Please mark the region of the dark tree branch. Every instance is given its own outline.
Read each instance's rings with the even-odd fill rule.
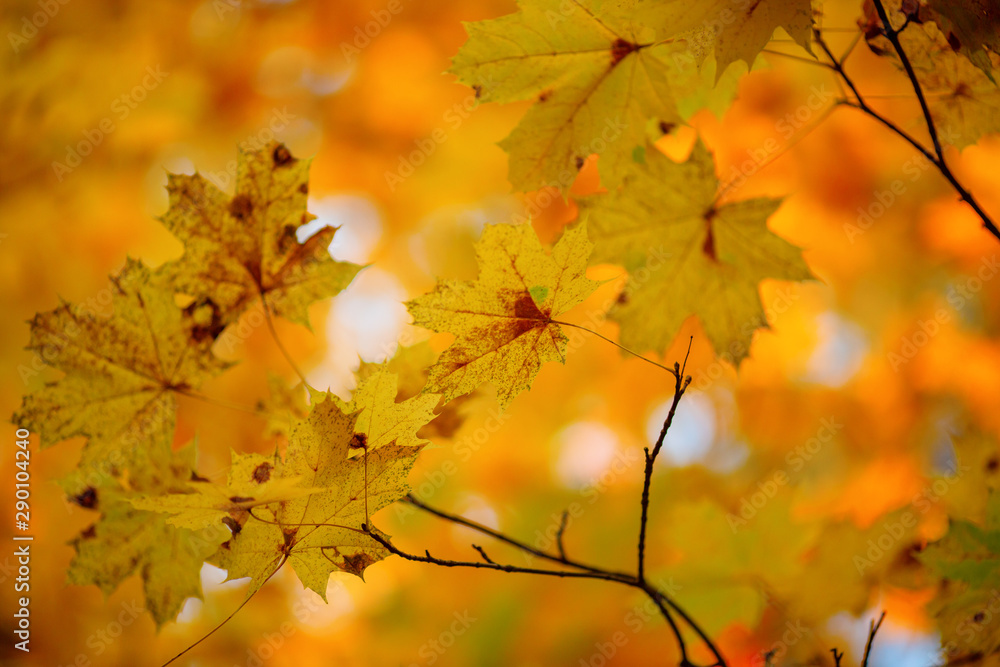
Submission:
[[[662,448],[667,433],[672,423],[679,402],[690,383],[692,378],[684,376],[693,338],[689,342],[683,366],[674,363],[675,389],[672,403],[657,440],[652,450],[644,449],[645,460],[643,486],[641,501],[641,512],[637,554],[638,558],[637,577],[638,581],[645,581],[645,547],[648,517],[649,494],[654,464],[657,457]]]
[[[370,536],[392,553],[408,560],[433,564],[446,567],[464,567],[496,570],[511,573],[537,574],[554,577],[592,579],[617,582],[644,592],[658,608],[670,627],[681,654],[680,667],[699,667],[688,658],[687,643],[674,617],[675,613],[689,626],[714,656],[715,662],[705,667],[729,667],[712,640],[693,618],[668,595],[647,581],[644,574],[645,533],[648,519],[649,489],[653,466],[675,415],[680,400],[692,380],[684,374],[690,353],[690,341],[683,365],[675,363],[672,373],[675,377],[675,391],[672,404],[660,435],[652,450],[646,452],[640,535],[639,572],[635,575],[596,567],[568,557],[562,538],[568,525],[569,512],[563,512],[556,538],[557,554],[532,546],[472,520],[429,506],[409,493],[403,501],[444,520],[473,529],[534,556],[577,571],[535,568],[501,564],[492,560],[480,545],[472,545],[484,561],[462,561],[438,558],[427,552],[422,556],[405,552],[397,548],[386,538],[370,532]]]
[[[473,548],[477,550],[480,554],[484,561],[491,564],[496,564],[486,553],[484,549],[480,545],[472,544]]]
[[[880,628],[885,617],[886,613],[883,611],[877,622],[874,620],[871,621],[869,632],[861,664],[861,667],[868,667],[871,650],[875,636]]]
[[[596,579],[610,581],[621,581],[610,573],[582,572],[559,570],[551,570],[510,565],[498,564],[487,558],[485,562],[481,561],[464,561],[436,558],[426,549],[423,556],[413,554],[403,551],[392,544],[391,541],[371,531],[364,524],[363,529],[374,540],[380,544],[391,553],[410,561],[428,563],[445,567],[463,567],[496,570],[511,573],[519,573],[543,575],[565,578],[575,578]],[[483,555],[481,549],[479,554]]]
[[[445,567],[463,567],[494,570],[509,573],[533,574],[563,578],[577,578],[617,582],[643,591],[649,596],[661,612],[668,623],[681,651],[680,667],[699,667],[687,657],[686,642],[668,607],[675,610],[707,644],[709,648],[717,658],[717,662],[705,667],[727,667],[720,654],[700,627],[674,602],[664,593],[647,582],[640,582],[635,577],[618,572],[585,566],[576,562],[530,548],[516,540],[503,536],[502,541],[551,561],[575,568],[585,568],[584,571],[554,570],[499,564],[488,557],[481,546],[472,545],[486,561],[461,561],[434,557],[426,549],[423,556],[402,551],[387,539],[370,531],[367,526],[362,526],[369,536],[392,553],[410,561],[427,563]],[[431,508],[421,503],[414,505],[445,519],[497,537],[496,531],[466,519]]]
[[[403,501],[440,518],[450,522],[465,526],[512,546],[524,552],[546,560],[587,572],[611,575],[617,580],[627,582],[634,578],[625,572],[614,572],[591,566],[575,560],[555,555],[533,547],[526,543],[515,539],[475,521],[434,508],[424,503],[411,494],[407,494]]]
[[[914,69],[899,39],[899,33],[909,25],[909,19],[907,15],[906,20],[899,30],[894,29],[889,19],[885,8],[881,0],[874,0],[875,7],[883,26],[883,32],[889,40],[899,57],[913,88],[920,105],[937,156],[943,162],[943,151],[929,107]]]
[[[911,135],[887,118],[875,111],[867,102],[852,79],[845,71],[843,61],[849,53],[841,59],[836,58],[826,43],[818,29],[814,31],[814,39],[830,61],[833,69],[854,94],[856,102],[842,102],[844,106],[855,108],[870,116],[915,148],[935,166],[959,195],[961,200],[965,201],[981,219],[984,228],[996,238],[1000,240],[1000,229],[975,198],[958,180],[946,162],[940,140],[924,94],[911,64],[898,38],[899,31],[893,29],[887,18],[884,8],[880,0],[874,0],[882,22],[885,34],[898,54],[919,101],[934,147],[933,151],[926,148]]]
[[[556,542],[560,558],[565,562],[567,558],[563,538],[568,522],[569,514],[568,510],[564,510],[561,516],[560,524],[556,536]]]

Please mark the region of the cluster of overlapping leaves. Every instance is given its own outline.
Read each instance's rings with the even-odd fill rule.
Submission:
[[[654,144],[702,107],[725,108],[734,94],[740,60],[750,66],[779,27],[810,53],[815,12],[809,0],[761,0],[752,3],[526,0],[513,15],[469,25],[469,41],[455,58],[453,72],[485,102],[536,101],[503,145],[510,155],[510,180],[518,191],[552,186],[565,193],[588,158],[596,154],[604,193],[581,200],[582,221],[570,227],[548,253],[529,226],[487,226],[477,247],[480,272],[477,281],[441,281],[434,291],[407,304],[416,324],[456,339],[427,371],[426,383],[402,399],[396,376],[386,367],[364,367],[351,402],[308,388],[283,394],[264,408],[294,414],[272,456],[234,452],[227,484],[212,483],[195,473],[195,446],[174,449],[177,395],[199,396],[199,385],[228,367],[212,354],[213,343],[251,307],[308,326],[307,306],[344,290],[361,267],[331,259],[328,249],[335,230],[327,228],[302,241],[298,232],[307,221],[308,165],[279,144],[241,154],[235,195],[227,196],[198,175],[169,177],[170,207],[162,223],[186,245],[182,257],[154,270],[130,259],[113,282],[113,310],[109,318],[68,303],[31,321],[31,348],[66,376],[27,397],[15,421],[40,432],[45,446],[79,435],[88,439],[78,469],[62,485],[78,504],[101,513],[96,523],[76,538],[70,581],[111,590],[134,572],[143,576],[149,609],[159,624],[175,616],[186,597],[199,595],[198,571],[206,560],[226,569],[230,578],[252,578],[251,594],[287,562],[306,586],[324,596],[331,571],[361,572],[388,552],[368,535],[371,515],[407,494],[406,476],[424,442],[416,433],[451,401],[491,382],[503,407],[530,385],[542,363],[565,360],[567,340],[558,318],[596,289],[585,275],[588,264],[619,264],[633,277],[609,315],[620,324],[621,343],[640,351],[663,352],[688,316],[697,316],[715,349],[737,364],[748,353],[755,328],[767,325],[757,288],[762,279],[803,280],[811,276],[799,250],[770,231],[766,222],[782,202],[758,199],[721,203],[713,158],[699,142],[685,163],[672,162]],[[901,34],[925,86],[946,93],[933,96],[932,111],[946,139],[961,148],[996,128],[996,52],[995,11],[977,23],[971,3],[931,3],[922,14],[893,7],[894,15],[912,23]],[[973,585],[982,573],[953,566],[952,561],[975,558],[985,547],[995,554],[991,534],[964,528],[926,558],[933,567]],[[664,265],[640,282],[634,278],[649,262],[652,247]]]

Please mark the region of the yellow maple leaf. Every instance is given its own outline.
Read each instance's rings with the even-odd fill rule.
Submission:
[[[200,572],[204,562],[226,538],[229,532],[223,528],[197,531],[168,525],[166,518],[135,508],[130,501],[143,494],[168,494],[182,490],[191,478],[195,450],[193,446],[172,453],[168,444],[160,443],[140,454],[141,465],[136,465],[126,480],[118,480],[104,474],[94,481],[90,471],[78,469],[60,485],[78,505],[101,512],[101,518],[70,542],[77,552],[70,564],[67,580],[74,585],[97,585],[105,595],[110,595],[129,575],[138,574],[143,580],[146,605],[158,626],[175,618],[187,597],[201,597]]]
[[[160,221],[185,244],[184,256],[163,266],[162,271],[178,290],[214,307],[223,326],[236,320],[240,313],[262,296],[272,312],[309,327],[307,308],[314,301],[336,295],[351,282],[360,267],[352,263],[334,261],[327,251],[336,230],[326,226],[301,244],[296,237],[298,228],[316,218],[307,212],[309,160],[295,159],[284,145],[274,142],[258,151],[240,151],[234,196],[228,197],[200,175],[168,175],[169,209]]]
[[[435,331],[453,333],[456,339],[430,370],[426,391],[442,394],[445,400],[469,393],[488,381],[495,386],[499,403],[504,407],[519,393],[529,387],[542,364],[548,361],[564,362],[568,339],[553,319],[578,304],[600,284],[585,277],[586,264],[592,248],[583,223],[567,230],[548,255],[530,225],[487,225],[476,247],[480,273],[476,282],[441,280],[432,292],[407,303],[415,324]]]
[[[356,447],[350,452],[353,456],[391,444],[402,446],[426,445],[426,441],[417,436],[417,431],[436,418],[434,410],[441,398],[434,394],[422,393],[397,403],[398,376],[384,367],[361,379],[349,402],[344,402],[336,397],[332,398],[346,414],[356,413],[355,433],[364,437],[364,448]]]
[[[140,496],[129,499],[132,506],[138,509],[170,514],[166,522],[172,525],[193,530],[199,530],[221,522],[233,529],[244,524],[255,507],[277,503],[324,491],[324,489],[303,487],[298,477],[278,477],[274,475],[274,457],[265,457],[256,453],[244,454],[233,452],[227,486],[199,480],[189,482],[185,493],[175,493],[164,496]]]
[[[396,402],[402,402],[421,394],[427,382],[429,368],[433,365],[437,355],[426,340],[412,345],[399,347],[393,357],[382,363],[361,362],[356,375],[360,383],[385,369],[397,375],[397,393],[395,398]],[[421,428],[418,435],[424,438],[438,437],[443,438],[452,437],[465,421],[468,402],[476,393],[446,401],[440,400],[438,404],[438,411],[432,420]]]
[[[510,154],[510,181],[517,189],[527,191],[550,185],[567,191],[587,156],[598,153],[602,182],[613,186],[619,182],[622,170],[632,159],[633,150],[643,147],[651,127],[657,138],[702,106],[685,104],[686,98],[704,99],[714,80],[698,71],[705,54],[697,54],[680,34],[703,25],[702,14],[694,10],[692,3],[662,3],[650,8],[634,0],[606,4],[592,0],[521,0],[518,13],[491,20],[465,24],[470,38],[455,57],[451,71],[464,83],[474,88],[481,103],[537,100],[514,131],[499,144]],[[735,91],[735,80],[727,80],[722,97],[728,100]]]
[[[328,578],[336,569],[361,576],[368,565],[385,557],[389,552],[362,529],[369,516],[409,493],[407,476],[421,447],[385,445],[360,458],[348,458],[355,432],[355,415],[345,415],[331,396],[313,393],[314,403],[308,416],[294,424],[284,459],[257,455],[235,456],[228,486],[210,489],[204,484],[195,484],[197,493],[170,494],[133,501],[136,506],[173,515],[170,522],[189,528],[225,524],[233,533],[209,560],[228,571],[228,579],[252,578],[248,595],[253,595],[274,572],[286,562],[292,566],[302,583],[325,599]]]
[[[40,433],[43,447],[78,435],[89,438],[83,460],[90,465],[110,458],[121,464],[140,446],[151,447],[172,441],[176,409],[175,393],[184,393],[198,387],[206,378],[222,371],[226,366],[211,355],[212,337],[197,335],[195,322],[175,304],[173,291],[152,279],[148,268],[131,259],[112,281],[112,314],[105,318],[84,307],[65,303],[53,311],[38,314],[31,322],[30,348],[66,376],[25,397],[20,411],[13,416],[13,421]]]
[[[766,220],[780,206],[780,199],[754,199],[717,206],[714,202],[718,185],[711,154],[698,142],[686,162],[677,164],[655,149],[650,151],[643,165],[636,165],[627,184],[620,191],[585,198],[582,203],[596,247],[591,263],[619,264],[630,272],[630,279],[618,303],[610,310],[610,317],[621,324],[620,342],[636,351],[663,351],[673,340],[687,316],[697,315],[716,350],[737,364],[748,354],[754,330],[768,325],[757,288],[763,279],[804,280],[812,277],[798,249],[767,230]]]

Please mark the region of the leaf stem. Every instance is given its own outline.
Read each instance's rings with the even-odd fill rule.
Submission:
[[[256,594],[261,589],[259,588],[252,593],[231,613],[220,623],[199,639],[179,653],[163,664],[161,667],[166,667],[193,649],[201,643],[210,637],[232,619]],[[279,571],[286,561],[288,556],[285,554],[272,572],[261,582],[261,586],[273,577],[276,572]]]
[[[617,347],[627,353],[637,358],[673,374],[675,374],[675,370],[648,358],[624,346],[610,338],[584,326],[569,322],[552,319],[548,321],[551,323],[576,328],[589,333]]]
[[[199,393],[192,390],[178,389],[174,389],[175,393],[191,398],[202,401],[209,404],[254,415],[258,417],[266,418],[269,414],[242,405],[211,397]]]
[[[305,376],[296,363],[282,342],[278,335],[273,321],[271,308],[267,301],[265,294],[262,291],[260,295],[266,322],[270,332],[277,346],[289,365],[300,379],[305,387],[312,388]]]
[[[780,51],[765,48],[760,51],[763,53],[779,56],[814,66],[818,66],[827,69],[834,69],[830,64],[805,57]]]

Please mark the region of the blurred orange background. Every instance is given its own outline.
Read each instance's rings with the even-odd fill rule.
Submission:
[[[800,247],[819,281],[801,284],[764,283],[761,296],[774,315],[739,372],[718,360],[692,320],[662,359],[680,360],[693,334],[692,385],[654,481],[650,549],[654,580],[678,586],[676,595],[719,641],[735,665],[751,664],[799,626],[785,662],[828,661],[832,645],[858,656],[871,614],[889,610],[877,664],[932,665],[936,639],[922,606],[933,593],[904,557],[859,575],[849,554],[827,553],[841,532],[864,552],[867,536],[952,465],[949,433],[1000,431],[1000,282],[976,277],[1000,249],[935,170],[914,170],[916,151],[850,108],[825,113],[841,94],[829,71],[768,54],[761,66],[741,80],[735,103],[720,118],[706,111],[660,147],[681,159],[698,132],[715,153],[722,182],[744,170],[727,197],[788,196],[770,227]],[[330,251],[338,258],[370,265],[341,296],[312,310],[315,332],[282,321],[277,328],[315,386],[348,395],[359,360],[380,360],[429,335],[412,327],[402,302],[431,288],[437,276],[474,278],[473,244],[484,224],[515,221],[530,212],[541,239],[551,241],[577,210],[551,193],[511,194],[499,141],[512,129],[528,105],[481,105],[444,70],[466,36],[461,23],[514,12],[513,1],[315,0],[160,2],[5,1],[0,26],[0,162],[0,413],[10,415],[53,371],[32,366],[25,320],[59,302],[96,300],[127,255],[155,265],[180,254],[181,246],[155,219],[166,210],[166,172],[202,172],[230,191],[238,145],[277,139],[313,161],[310,209],[322,223],[342,226]],[[226,626],[182,661],[182,665],[520,665],[660,665],[676,650],[664,624],[634,592],[606,584],[445,569],[388,559],[359,579],[334,574],[325,605],[288,571],[280,573]],[[641,448],[654,440],[672,392],[671,377],[593,337],[582,337],[564,366],[548,365],[498,422],[489,387],[465,404],[462,428],[423,452],[411,481],[422,499],[543,545],[567,506],[583,507],[567,531],[567,548],[580,559],[631,569],[642,475]],[[73,441],[33,453],[32,652],[12,650],[12,546],[0,548],[1,660],[12,665],[158,665],[201,636],[240,604],[244,587],[208,565],[203,572],[204,602],[190,599],[177,621],[156,632],[136,576],[105,600],[96,588],[64,585],[71,538],[97,517],[65,501],[54,482],[74,468],[82,442]],[[200,474],[224,480],[229,450],[266,451],[262,421],[189,400],[181,404],[176,443],[198,437]],[[257,329],[228,356],[241,364],[203,389],[209,395],[250,406],[267,394],[266,371],[295,378],[265,329]],[[472,532],[391,507],[380,518],[385,530],[410,551],[471,557]],[[922,137],[908,82],[861,44],[848,63],[879,108]],[[1000,213],[1000,141],[991,136],[948,160],[989,212]],[[826,2],[823,21],[836,53],[852,39],[859,3]],[[747,530],[732,535],[724,517],[765,486],[774,496]],[[591,277],[611,280],[569,317],[581,324],[615,297],[620,268],[597,267]],[[947,497],[921,515],[916,540],[939,536]],[[904,354],[905,344],[942,308],[950,315],[926,344]],[[3,445],[0,499],[13,507],[13,447]],[[595,165],[587,164],[572,194],[598,188]],[[526,565],[523,554],[484,544],[493,558]],[[906,188],[879,216],[875,207],[901,178]],[[787,40],[777,40],[773,49],[805,55]],[[11,525],[2,517],[0,542],[10,546]],[[802,111],[818,93],[825,101],[821,109]],[[615,338],[615,325],[599,321],[597,330]],[[782,470],[790,483],[766,486]]]

